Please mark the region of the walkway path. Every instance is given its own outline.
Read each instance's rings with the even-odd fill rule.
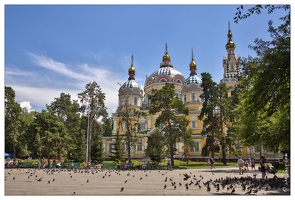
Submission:
[[[241,184],[241,177],[246,178],[250,181],[254,179],[253,171],[246,171],[243,175],[239,175],[237,167],[221,167],[213,169],[200,169],[168,170],[151,170],[147,171],[139,170],[124,171],[112,170],[98,170],[54,171],[50,171],[29,169],[5,169],[5,195],[73,195],[115,195],[184,195],[225,195],[238,194],[245,195],[248,189],[243,190]],[[277,188],[271,188],[270,185],[264,185],[258,190],[256,194],[251,193],[251,195],[269,195],[273,194],[286,195],[290,195],[290,192],[284,192],[281,185]],[[236,181],[226,185],[224,189],[217,190],[214,186],[212,182],[221,184],[221,180],[236,180]],[[261,180],[261,172],[256,172],[256,180]],[[281,182],[284,178],[284,174],[276,174]],[[184,181],[184,173],[191,177]],[[271,179],[275,176],[268,173],[267,178]],[[210,182],[209,186],[211,191],[205,186],[206,182]],[[245,182],[248,187],[252,184]],[[42,178],[40,182],[36,180]],[[195,184],[199,181],[199,185]]]

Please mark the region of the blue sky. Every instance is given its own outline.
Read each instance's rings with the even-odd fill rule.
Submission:
[[[197,65],[197,75],[208,71],[212,76],[214,81],[219,82],[223,75],[222,60],[227,54],[225,47],[227,41],[228,23],[229,21],[236,47],[235,54],[242,57],[255,56],[255,52],[247,47],[254,44],[255,38],[270,39],[267,29],[269,20],[273,20],[276,25],[280,23],[278,18],[285,15],[284,11],[276,10],[271,14],[267,14],[266,9],[259,15],[254,15],[236,24],[233,21],[238,4],[219,5],[204,5],[99,5],[11,5],[4,5],[4,66],[4,85],[12,87],[16,93],[16,101],[38,111],[42,110],[63,92],[71,95],[72,99],[78,99],[77,94],[85,90],[85,85],[90,82],[96,81],[101,87],[106,96],[106,104],[109,115],[117,108],[119,83],[123,84],[128,78],[128,69],[131,63],[131,55],[134,55],[135,78],[138,84],[143,88],[145,77],[158,69],[165,51],[165,43],[168,43],[168,52],[174,67],[182,73],[186,79],[189,75],[189,64],[191,60],[191,49],[193,48],[195,61]],[[244,11],[251,6],[244,6]]]

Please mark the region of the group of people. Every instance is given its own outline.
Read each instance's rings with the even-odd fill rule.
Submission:
[[[251,160],[250,158],[248,159],[244,159],[243,161],[242,157],[239,157],[238,162],[237,160],[237,164],[239,168],[239,174],[243,174],[245,170],[249,170],[249,166],[251,166],[251,169],[255,171],[256,170],[255,168],[255,164],[256,162],[254,158],[252,156]]]

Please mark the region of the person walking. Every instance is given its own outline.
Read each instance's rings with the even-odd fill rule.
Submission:
[[[244,169],[244,162],[241,156],[240,156],[237,162],[237,164],[239,168],[239,174],[242,175],[243,175]]]
[[[251,169],[254,170],[255,173],[255,160],[252,156],[251,161]]]
[[[210,158],[211,165],[211,169],[215,168],[215,162],[213,157]]]
[[[262,174],[262,179],[264,179],[266,174],[265,158],[263,155],[260,159],[260,170]]]
[[[208,168],[210,168],[211,164],[211,158],[208,158],[207,162],[208,164]]]

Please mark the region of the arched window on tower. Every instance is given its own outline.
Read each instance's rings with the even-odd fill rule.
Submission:
[[[191,127],[192,129],[196,129],[197,128],[197,124],[196,120],[197,118],[193,115],[190,119],[191,123]]]
[[[137,147],[137,151],[143,151],[143,145],[142,140],[138,140],[136,147]]]
[[[145,131],[146,129],[146,124],[145,119],[141,119],[140,122],[140,129],[141,131]]]
[[[134,97],[134,106],[137,106],[138,104],[138,98],[136,97]]]
[[[128,105],[129,103],[129,96],[126,96],[125,99],[125,105]]]
[[[195,102],[196,100],[195,92],[192,92],[191,95],[191,102]]]
[[[184,103],[187,103],[186,93],[185,95],[184,93]]]

